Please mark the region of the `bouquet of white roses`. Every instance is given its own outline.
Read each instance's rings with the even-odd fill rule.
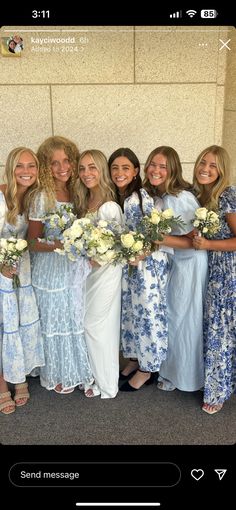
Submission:
[[[180,216],[175,217],[172,209],[170,208],[163,211],[159,211],[153,207],[150,214],[143,217],[141,221],[137,227],[137,230],[142,233],[145,237],[146,241],[151,243],[158,240],[161,241],[163,240],[163,234],[169,234],[176,225],[185,225]]]
[[[151,250],[151,244],[146,240],[144,236],[141,232],[133,231],[124,231],[120,236],[119,244],[117,247],[117,251],[116,260],[122,264],[122,265],[129,264],[132,262],[135,262],[136,258],[144,255]],[[133,270],[133,266],[129,265],[128,273],[131,277]]]
[[[16,269],[18,268],[19,259],[20,259],[23,253],[27,248],[27,241],[23,239],[18,239],[14,237],[7,238],[9,239],[1,238],[0,241],[0,266],[7,266]],[[13,288],[19,287],[20,283],[18,274],[13,274]]]
[[[110,222],[103,220],[96,221],[92,218],[85,217],[80,219],[75,220],[71,227],[63,232],[63,250],[55,250],[57,253],[66,254],[70,260],[75,261],[80,256],[85,256],[96,262],[100,265],[104,265],[108,263],[115,263],[117,259],[117,251],[119,247],[119,236],[122,231],[121,226],[116,222]]]
[[[194,227],[198,230],[199,234],[198,233],[199,236],[204,235],[208,236],[206,237],[211,237],[220,230],[220,224],[219,215],[215,212],[211,210],[210,211],[206,208],[202,207],[204,208],[200,208],[196,209],[195,213],[195,217],[192,221]]]
[[[76,218],[72,208],[70,205],[62,204],[59,209],[44,216],[41,221],[44,225],[44,238],[39,239],[40,242],[46,242],[50,244],[56,240],[63,240],[63,232],[72,225]]]

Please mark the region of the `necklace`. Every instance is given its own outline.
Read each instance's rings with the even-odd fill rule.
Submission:
[[[100,206],[102,204],[103,200],[101,200],[95,204],[95,206],[88,208],[87,207],[87,212],[95,212],[93,211],[97,210],[98,206]]]

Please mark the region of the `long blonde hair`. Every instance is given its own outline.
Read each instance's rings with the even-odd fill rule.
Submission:
[[[203,150],[198,157],[195,164],[194,168],[193,183],[195,192],[198,199],[201,205],[206,207],[210,210],[217,210],[218,206],[219,198],[223,191],[229,186],[230,182],[230,160],[229,156],[227,152],[222,146],[212,145]],[[209,153],[215,154],[216,161],[216,165],[218,173],[218,178],[208,187],[202,184],[199,184],[196,178],[196,170],[204,156]]]
[[[166,193],[175,196],[179,193],[184,190],[192,190],[192,185],[183,179],[182,172],[182,168],[179,156],[177,152],[172,147],[166,146],[160,146],[153,150],[148,157],[144,167],[144,172],[145,176],[143,186],[151,196],[155,196],[159,194],[158,187],[152,186],[147,177],[147,170],[152,160],[157,154],[161,154],[166,157],[167,161],[167,172],[168,170],[167,178],[165,182]]]
[[[79,161],[79,167],[82,160],[87,155],[91,157],[100,175],[99,187],[101,191],[101,197],[102,203],[109,201],[116,201],[115,188],[110,176],[109,171],[107,160],[104,154],[99,150],[93,149],[84,151],[80,156]],[[79,177],[77,182],[76,191],[77,195],[76,200],[76,205],[78,212],[79,216],[84,216],[87,212],[90,193],[88,189]]]
[[[70,194],[70,200],[74,203],[74,193],[75,185],[78,175],[78,169],[79,151],[75,143],[64,137],[60,136],[53,136],[46,139],[38,148],[37,155],[39,162],[39,172],[40,190],[43,190],[45,195],[45,207],[47,212],[55,209],[56,203],[56,196],[55,183],[52,172],[51,165],[55,150],[63,150],[68,157],[71,166],[72,172],[70,177],[66,184]]]
[[[36,163],[37,168],[39,171],[39,162],[37,157],[35,153],[30,149],[26,147],[17,147],[10,152],[7,159],[5,169],[5,174],[7,182],[5,194],[5,197],[8,210],[6,218],[10,224],[15,225],[17,220],[17,216],[21,211],[21,205],[17,198],[17,183],[15,175],[15,170],[17,166],[19,160],[22,154],[26,152],[30,153],[34,159]],[[35,183],[27,189],[24,195],[23,202],[23,212],[27,218],[31,197],[33,193],[34,195],[35,190],[39,189],[39,181],[37,176]]]

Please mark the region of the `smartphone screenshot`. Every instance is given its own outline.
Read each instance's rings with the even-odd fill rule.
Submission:
[[[118,147],[130,147],[139,158],[142,178],[147,156],[158,146],[172,146],[179,155],[185,180],[192,183],[195,160],[205,147],[216,145],[225,147],[231,159],[231,184],[236,186],[236,20],[232,9],[203,0],[199,8],[190,2],[189,8],[163,6],[155,9],[155,14],[138,9],[132,15],[116,6],[116,13],[92,7],[74,11],[68,6],[51,9],[45,4],[30,8],[16,6],[4,15],[0,27],[0,109],[1,113],[0,156],[0,185],[5,183],[5,167],[8,155],[14,147],[28,147],[36,152],[43,141],[52,136],[61,136],[73,141],[81,152],[90,149],[99,149],[108,158]],[[41,386],[39,375],[27,376],[30,398],[26,405],[17,407],[11,415],[0,414],[1,481],[5,500],[29,509],[37,502],[41,506],[70,510],[88,507],[153,508],[168,509],[197,507],[222,508],[232,500],[235,477],[236,397],[233,393],[218,413],[210,415],[202,411],[203,391],[160,391],[156,381],[133,392],[119,391],[115,398],[87,398],[77,386],[71,394],[58,394]],[[125,359],[120,355],[120,371],[125,365]],[[10,383],[9,389],[14,396],[14,385]]]

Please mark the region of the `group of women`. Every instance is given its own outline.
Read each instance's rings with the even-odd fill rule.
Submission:
[[[119,391],[133,392],[155,381],[158,372],[157,387],[162,390],[204,391],[202,409],[209,414],[217,413],[236,388],[236,187],[230,185],[228,154],[224,148],[214,145],[203,150],[196,161],[192,185],[184,180],[179,156],[172,147],[162,146],[154,149],[148,157],[144,167],[144,181],[141,180],[139,160],[132,150],[127,148],[119,148],[107,159],[100,150],[86,150],[80,154],[76,145],[65,137],[53,136],[43,142],[36,153],[26,147],[18,147],[9,154],[6,165],[6,184],[0,186],[0,238],[27,238],[29,250],[23,254],[17,267],[2,264],[0,275],[0,313],[1,317],[0,356],[0,410],[4,415],[14,412],[16,407],[26,404],[30,396],[25,376],[39,374],[41,385],[60,394],[72,393],[77,386],[88,397],[114,398]],[[161,241],[156,241],[156,249],[134,260],[132,274],[126,266],[107,264],[102,266],[82,256],[74,262],[54,251],[62,246],[61,241],[43,242],[45,235],[44,216],[65,204],[71,204],[78,216],[117,222],[133,231],[144,215],[148,215],[154,207],[160,210],[172,208],[176,216],[181,216],[183,222]],[[218,212],[220,220],[220,230],[210,239],[198,235],[193,226],[194,212],[200,206]],[[128,361],[123,370],[119,371],[119,349]],[[20,286],[13,289],[13,274],[19,272]],[[7,383],[16,385],[13,399]]]

